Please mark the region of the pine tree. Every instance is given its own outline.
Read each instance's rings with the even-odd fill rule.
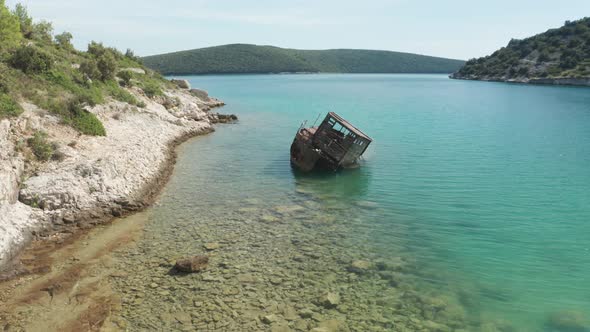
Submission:
[[[20,29],[20,23],[17,17],[12,14],[5,4],[5,0],[0,0],[0,48],[4,49],[8,49],[16,46],[21,39],[22,39],[22,35]]]

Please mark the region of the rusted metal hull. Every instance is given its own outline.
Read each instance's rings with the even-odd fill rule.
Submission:
[[[313,134],[313,128],[304,128],[299,130],[291,146],[290,152],[291,156],[291,164],[297,168],[305,172],[309,172],[315,168],[318,161],[321,157],[321,151],[313,147],[311,143],[311,137]]]
[[[319,148],[313,146],[312,141],[301,135],[297,134],[291,146],[291,165],[296,168],[304,172],[309,172],[314,170],[335,171],[342,168],[354,168],[358,167],[358,162],[339,163],[331,158]]]
[[[297,132],[290,149],[291,159],[291,164],[301,170],[307,172],[317,169],[337,170],[341,168],[348,168],[358,166],[358,160],[372,141],[372,139],[367,136],[358,129],[342,118],[335,113],[330,112],[318,127],[305,128],[303,124]]]

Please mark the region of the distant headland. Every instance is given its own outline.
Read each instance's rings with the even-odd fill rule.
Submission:
[[[500,49],[488,56],[469,60],[460,70],[453,74],[450,78],[460,79],[494,81],[539,84],[575,85],[590,86],[590,18],[585,18],[575,21],[567,21],[561,28],[551,29],[545,32],[522,40],[512,39],[507,46]]]

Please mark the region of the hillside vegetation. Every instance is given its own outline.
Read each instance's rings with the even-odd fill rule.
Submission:
[[[73,37],[68,31],[54,36],[52,24],[44,21],[34,22],[23,5],[18,5],[12,10],[6,7],[4,0],[0,0],[0,119],[19,116],[23,111],[22,102],[31,103],[58,116],[62,122],[71,126],[83,134],[94,135],[105,135],[105,129],[97,117],[84,108],[103,103],[109,98],[129,103],[141,107],[145,106],[124,88],[135,84],[144,90],[146,94],[161,94],[161,87],[168,83],[158,74],[149,71],[145,74],[137,74],[138,69],[145,69],[133,52],[129,50],[124,54],[116,49],[107,47],[95,42],[90,43],[86,52],[76,51],[71,42]]]
[[[590,18],[585,18],[577,21],[568,21],[561,28],[549,30],[545,32],[522,40],[512,39],[507,46],[500,49],[488,56],[470,60],[456,73],[451,77],[465,79],[499,80],[504,81],[510,80],[525,81],[533,79],[576,78],[590,78]]]
[[[465,63],[463,61],[406,53],[384,51],[343,49],[329,50],[305,50],[287,49],[270,46],[261,46],[245,44],[233,44],[151,56],[142,58],[145,65],[165,75],[201,74],[258,73],[308,72],[343,73],[450,73],[459,69]]]

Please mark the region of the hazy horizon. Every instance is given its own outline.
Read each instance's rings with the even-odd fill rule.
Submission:
[[[590,13],[590,1],[572,0],[567,6],[541,6],[533,0],[514,1],[500,0],[493,3],[479,3],[475,6],[467,0],[455,0],[446,2],[397,0],[369,0],[362,3],[343,3],[329,0],[318,3],[308,0],[294,0],[287,4],[266,0],[246,4],[235,0],[215,1],[203,0],[184,3],[179,0],[171,0],[165,4],[159,1],[118,1],[58,0],[52,1],[6,0],[10,8],[20,1],[27,6],[31,15],[37,20],[52,21],[56,32],[69,31],[74,35],[74,46],[84,50],[89,41],[95,40],[123,50],[131,48],[139,55],[143,56],[237,43],[242,44],[270,45],[284,48],[305,49],[365,49],[403,52],[465,60],[486,55],[507,44],[511,38],[525,38],[562,25],[567,20],[576,20],[584,17],[583,13]]]

